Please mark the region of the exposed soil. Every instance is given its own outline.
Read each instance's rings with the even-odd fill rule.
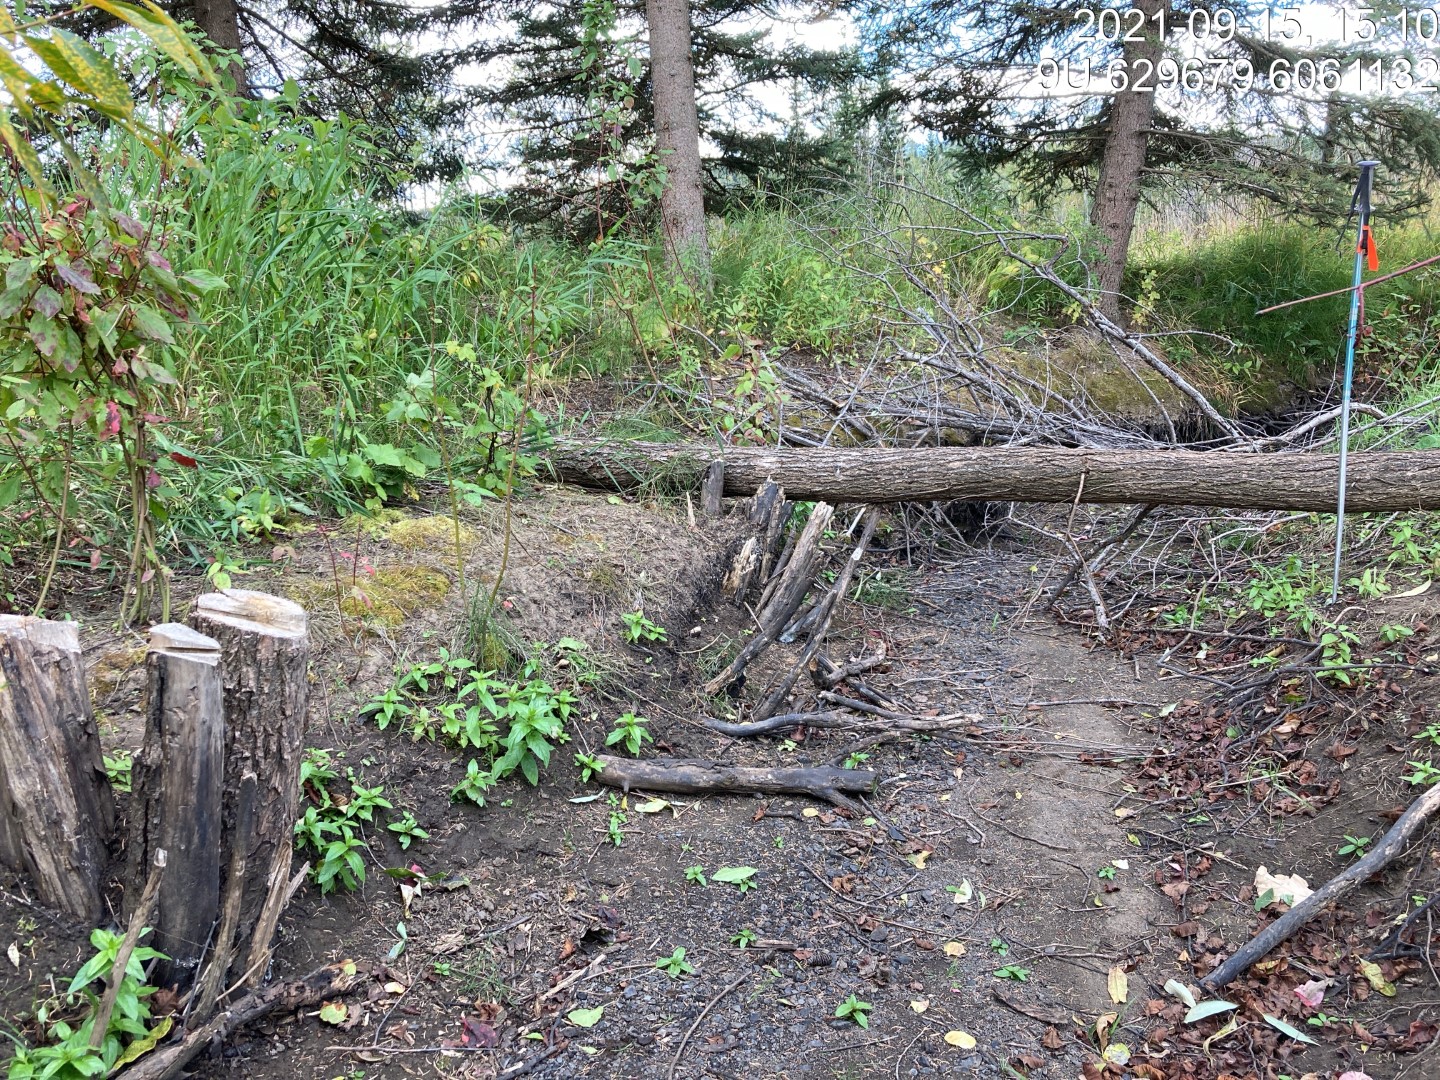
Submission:
[[[367,882],[353,895],[302,890],[286,913],[273,978],[347,956],[374,973],[338,1028],[310,1016],[276,1018],[249,1029],[193,1068],[194,1077],[721,1077],[1098,1076],[1102,1049],[1111,1046],[1110,1076],[1276,1078],[1362,1069],[1375,1079],[1440,1075],[1433,1039],[1440,982],[1417,955],[1431,928],[1422,917],[1381,967],[1396,996],[1374,992],[1356,965],[1379,948],[1417,896],[1440,893],[1433,838],[1226,993],[1236,1012],[1186,1026],[1167,979],[1192,985],[1255,930],[1254,868],[1301,874],[1317,886],[1344,865],[1334,852],[1341,834],[1381,835],[1384,811],[1411,798],[1399,780],[1414,731],[1440,716],[1431,676],[1434,638],[1418,632],[1410,670],[1268,729],[1208,704],[1205,683],[1161,673],[1157,649],[1188,661],[1199,644],[1176,635],[1136,634],[1119,653],[1037,611],[1031,602],[1043,574],[1033,551],[978,550],[949,565],[906,569],[903,548],[871,557],[881,575],[838,615],[828,651],[836,660],[886,650],[887,665],[863,676],[873,689],[919,713],[970,714],[960,731],[863,747],[843,731],[794,731],[789,739],[727,740],[698,723],[738,704],[701,701],[696,689],[735,648],[750,616],[719,599],[715,586],[740,527],[692,525],[685,507],[549,489],[514,504],[501,616],[515,645],[582,639],[600,682],[581,685],[583,719],[538,788],[508,781],[483,809],[449,800],[465,762],[443,746],[358,718],[398,668],[457,642],[467,621],[445,517],[283,538],[271,564],[235,583],[295,595],[315,614],[310,745],[329,749],[431,834],[406,853],[383,831],[370,835]],[[627,707],[650,718],[656,752],[753,764],[836,763],[857,752],[883,778],[864,818],[799,798],[599,796],[568,763],[572,750],[594,749]],[[21,960],[0,982],[0,1014],[19,1021],[84,961],[86,935],[35,908],[12,877],[0,893],[0,924]],[[144,667],[141,638],[104,631],[98,595],[86,639],[108,747],[133,743]],[[502,508],[464,520],[467,580],[492,581],[505,547]],[[670,632],[666,644],[626,645],[618,615],[638,606]],[[1433,627],[1438,605],[1432,595],[1394,602],[1374,618]],[[397,882],[382,870],[414,864],[428,877],[405,914]],[[751,890],[712,880],[718,868],[756,867]],[[1303,1005],[1294,986],[1329,978],[1319,1010]],[[869,1004],[867,1028],[834,1013],[850,996]],[[655,964],[681,947],[692,972],[671,978]],[[1309,1047],[1268,1026],[1266,1012],[1318,1040]],[[748,677],[755,688],[783,661],[778,648]],[[1232,1014],[1238,1028],[1201,1050]]]

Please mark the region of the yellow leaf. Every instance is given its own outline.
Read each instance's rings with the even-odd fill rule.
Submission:
[[[52,27],[52,41],[57,51],[64,56],[77,81],[71,83],[77,89],[91,97],[99,110],[116,119],[127,120],[133,110],[133,101],[128,87],[104,56],[82,39],[71,33],[57,27]]]
[[[385,984],[383,988],[386,993],[399,995],[405,993],[406,989],[405,985],[397,981],[390,981]]]
[[[957,941],[950,941],[944,945],[943,951],[946,956],[953,957],[959,957],[966,954],[966,947],[964,943]]]
[[[977,1042],[974,1036],[962,1030],[953,1030],[946,1033],[943,1038],[946,1043],[952,1046],[967,1050],[976,1048]]]
[[[1107,984],[1110,997],[1114,1004],[1124,1004],[1128,997],[1128,978],[1123,968],[1117,965],[1110,968],[1108,973]]]
[[[925,869],[925,863],[932,853],[928,849],[908,856],[908,860],[917,870],[921,870]]]
[[[1397,993],[1396,986],[1386,978],[1378,964],[1370,961],[1361,961],[1359,965],[1360,972],[1374,990],[1387,997],[1394,997]]]
[[[656,813],[667,808],[670,804],[664,799],[656,798],[637,805],[634,808],[637,813],[648,814]]]
[[[111,1070],[118,1070],[121,1066],[131,1063],[152,1050],[172,1029],[174,1021],[172,1016],[167,1016],[162,1019],[142,1037],[130,1043],[114,1063]]]
[[[1119,819],[1123,819],[1134,815],[1138,812],[1134,809],[1126,807],[1119,807],[1114,810],[1114,815]]]
[[[913,1011],[918,1014],[923,1014],[929,1008],[930,1002],[926,999],[916,999],[909,1002]]]
[[[803,817],[811,818],[820,816],[821,811],[814,807],[806,807],[801,812]]]

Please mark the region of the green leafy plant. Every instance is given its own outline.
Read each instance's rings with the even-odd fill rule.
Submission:
[[[591,778],[603,771],[604,766],[602,761],[597,756],[577,752],[574,756],[573,760],[576,767],[581,770],[581,783],[588,783]]]
[[[1419,732],[1412,736],[1413,739],[1429,741],[1434,746],[1440,747],[1440,722],[1429,724]]]
[[[104,1036],[98,1048],[90,1046],[99,991],[111,976],[124,937],[99,927],[90,934],[90,942],[97,951],[72,978],[62,999],[46,1002],[36,1009],[36,1019],[51,1041],[31,1048],[17,1043],[15,1055],[8,1064],[7,1080],[67,1080],[108,1075],[119,1065],[142,1056],[169,1032],[173,1022],[167,1017],[152,1027],[146,1027],[152,1015],[147,1000],[158,989],[145,983],[144,964],[164,956],[146,945],[134,948],[127,961]],[[86,1013],[82,1020],[77,1016],[80,1008]]]
[[[1111,865],[1106,865],[1098,869],[1096,874],[1099,879],[1110,881],[1116,877],[1117,869]]]
[[[849,754],[844,761],[842,767],[846,769],[856,769],[870,759],[871,755],[865,752],[856,751]]]
[[[1337,849],[1337,853],[1342,856],[1348,855],[1358,859],[1363,857],[1372,841],[1370,836],[1356,836],[1345,834],[1340,845]]]
[[[408,850],[413,842],[429,838],[429,833],[420,827],[413,813],[407,810],[402,815],[400,820],[390,822],[387,826],[388,831],[396,834],[396,838],[403,850]]]
[[[742,949],[750,948],[758,939],[758,935],[753,930],[746,928],[739,931],[730,938],[730,943]]]
[[[625,627],[624,636],[627,641],[638,644],[643,642],[662,643],[668,640],[668,633],[664,628],[654,623],[646,617],[642,608],[634,611],[622,613],[621,619]]]
[[[702,886],[708,885],[703,866],[699,865],[693,865],[685,869],[684,875],[687,882],[696,883]]]
[[[624,839],[624,827],[627,821],[627,816],[619,810],[612,810],[609,814],[607,829],[607,836],[615,848],[622,847]]]
[[[113,788],[118,792],[129,793],[132,789],[132,778],[133,759],[130,752],[123,750],[117,750],[113,755],[109,754],[103,755],[103,764],[108,778]]]
[[[989,947],[995,954],[1003,958],[1008,954],[1010,947],[1002,938],[994,937],[989,943]]]
[[[1414,630],[1406,624],[1384,624],[1379,631],[1379,636],[1388,644],[1394,645],[1414,635]]]
[[[671,955],[659,958],[654,962],[654,967],[664,972],[673,979],[685,975],[694,974],[695,968],[685,960],[686,950],[682,947],[677,947]]]
[[[1413,786],[1429,787],[1440,781],[1440,769],[1429,762],[1412,761],[1407,762],[1414,772],[1401,778]]]
[[[745,866],[726,866],[716,870],[710,875],[713,881],[736,885],[742,895],[756,887],[755,876],[758,872],[756,868]]]
[[[834,1017],[841,1019],[850,1019],[861,1028],[868,1029],[870,1022],[868,1014],[874,1009],[871,1003],[860,1000],[853,992],[835,1008]]]
[[[451,801],[464,799],[480,807],[484,807],[486,794],[496,785],[493,775],[488,769],[482,769],[474,758],[468,762],[464,777],[451,789]]]
[[[1031,969],[1016,964],[1007,964],[993,971],[994,976],[1001,979],[1022,982],[1027,981],[1031,973]]]
[[[631,756],[638,756],[644,742],[654,742],[647,728],[648,720],[628,711],[618,717],[614,728],[608,734],[605,741],[606,746],[622,744]]]

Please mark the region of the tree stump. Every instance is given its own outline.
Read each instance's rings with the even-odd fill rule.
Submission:
[[[108,841],[114,829],[114,809],[86,684],[77,625],[28,617],[0,615],[0,860],[29,876],[41,901],[92,925],[102,913],[100,888]]]
[[[148,684],[145,741],[133,769],[133,800],[128,851],[129,907],[133,909],[140,884],[147,880],[157,847],[168,854],[156,904],[152,945],[170,958],[151,975],[157,985],[188,987],[209,945],[219,906],[224,755],[224,722],[219,643],[183,624],[169,623],[152,627],[147,663]]]
[[[238,963],[252,966],[269,945],[269,934],[245,947],[254,934],[272,882],[288,880],[299,800],[299,773],[305,746],[309,654],[306,613],[298,604],[263,592],[234,589],[200,596],[190,622],[195,628],[217,640],[223,653],[224,714],[226,719],[224,821],[220,858],[237,879],[224,881],[221,892],[229,906],[232,892],[241,892],[233,924],[236,939],[216,948],[232,949]],[[236,837],[248,837],[247,848],[238,859],[231,849]],[[227,984],[253,972],[234,970]],[[247,776],[255,777],[253,790],[244,789]]]

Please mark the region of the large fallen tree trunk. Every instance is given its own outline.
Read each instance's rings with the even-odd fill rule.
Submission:
[[[1007,500],[1031,502],[1153,504],[1326,512],[1335,509],[1338,487],[1338,455],[1308,452],[1275,454],[1148,450],[1120,451],[1016,447],[939,447],[912,449],[870,448],[728,448],[724,454],[724,490],[726,495],[750,495],[767,479],[776,481],[792,500],[862,503],[945,500]],[[560,480],[611,491],[656,483],[698,489],[715,454],[708,447],[629,443],[562,443],[548,454],[551,471]],[[1356,512],[1440,509],[1440,451],[1358,452],[1349,458],[1347,508]]]

